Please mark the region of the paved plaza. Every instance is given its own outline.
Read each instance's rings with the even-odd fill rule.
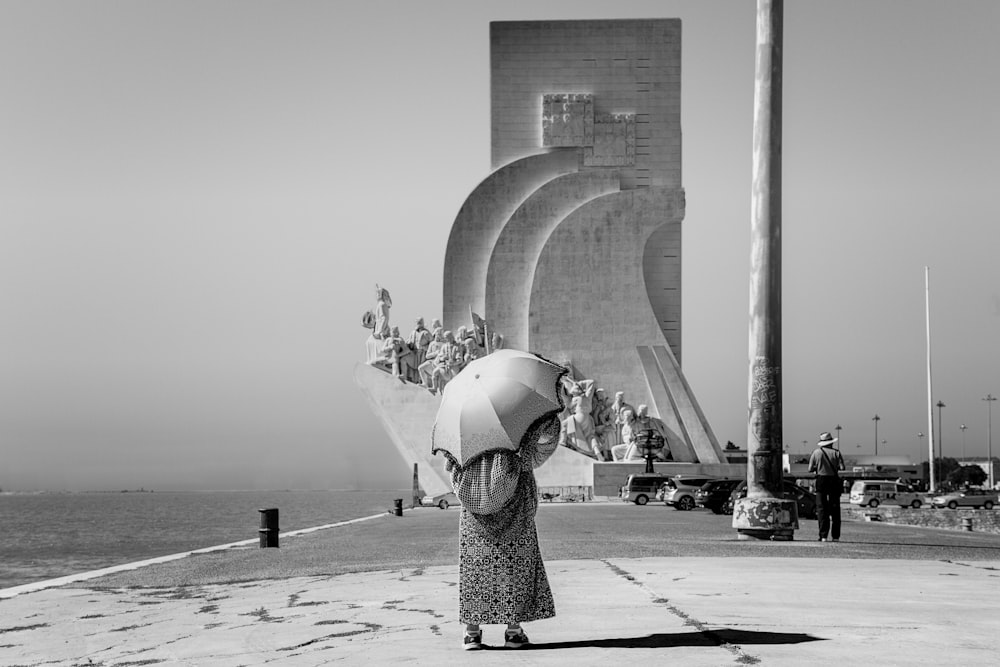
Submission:
[[[740,541],[723,518],[702,511],[680,512],[660,506],[639,507],[608,502],[542,505],[538,518],[540,540],[556,601],[557,617],[525,626],[535,645],[519,651],[492,649],[470,655],[459,648],[463,628],[457,623],[457,510],[419,509],[284,538],[279,549],[259,549],[247,544],[0,599],[0,665],[183,665],[464,664],[605,665],[645,659],[696,665],[819,665],[851,663],[880,665],[989,664],[995,661],[995,619],[1000,611],[1000,535],[846,521],[842,543],[815,542],[815,522],[804,521],[793,542]],[[500,627],[486,627],[485,644],[502,644]]]

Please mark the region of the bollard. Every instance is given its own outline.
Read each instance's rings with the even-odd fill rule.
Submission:
[[[395,516],[403,516],[402,499],[396,498],[398,499],[394,499],[394,507],[393,512]]]
[[[279,545],[279,510],[275,508],[260,509],[259,548],[277,548]]]
[[[961,520],[961,524],[962,530],[968,532],[972,532],[973,528],[972,527],[972,517],[962,517]]]

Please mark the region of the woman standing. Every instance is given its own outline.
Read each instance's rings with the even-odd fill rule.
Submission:
[[[463,468],[450,456],[446,464],[457,496],[461,502],[460,537],[459,620],[466,625],[463,647],[468,650],[482,649],[483,645],[481,624],[506,624],[505,648],[520,648],[530,643],[520,624],[555,616],[554,602],[538,545],[535,518],[538,503],[536,482],[533,471],[550,457],[557,447],[560,423],[557,415],[551,415],[535,423],[524,436],[517,451],[505,450],[487,452],[468,462]]]

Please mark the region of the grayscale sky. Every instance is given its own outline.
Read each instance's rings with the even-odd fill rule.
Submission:
[[[361,313],[372,306],[376,281],[393,293],[392,322],[408,333],[416,316],[440,316],[444,246],[462,200],[490,173],[488,22],[498,20],[680,17],[683,21],[683,180],[688,201],[683,240],[683,368],[720,441],[746,442],[748,269],[755,2],[751,1],[565,1],[167,2],[4,0],[0,6],[0,481],[2,489],[402,488],[410,474],[353,385],[352,369],[365,355]],[[793,452],[840,423],[845,453],[873,453],[876,412],[881,453],[917,456],[928,432],[924,268],[930,265],[934,398],[942,401],[945,455],[986,453],[988,392],[1000,395],[1000,4],[992,0],[795,0],[785,5],[783,239],[784,440]],[[994,405],[995,451],[1000,454],[1000,405]]]

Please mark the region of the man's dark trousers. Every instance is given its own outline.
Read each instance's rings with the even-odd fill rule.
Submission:
[[[819,528],[819,537],[825,539],[828,535],[835,540],[839,540],[841,529],[840,498],[843,488],[839,476],[822,475],[816,477],[817,509]]]

